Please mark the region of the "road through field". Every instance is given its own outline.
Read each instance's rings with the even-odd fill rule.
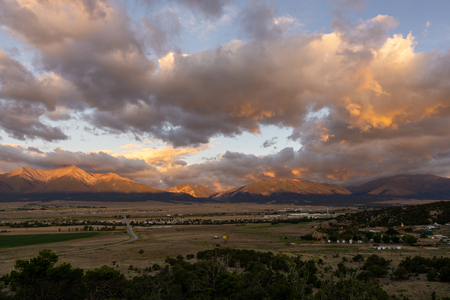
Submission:
[[[73,251],[62,253],[57,253],[58,257],[59,256],[76,253],[91,251],[119,245],[137,240],[139,238],[138,237],[134,232],[131,227],[129,221],[126,217],[124,217],[124,221],[127,225],[127,231],[131,238],[125,241],[108,245],[93,248]],[[13,259],[9,260],[1,260],[0,263],[6,263],[13,262],[19,259]],[[20,258],[20,260],[31,259],[31,257],[27,257],[29,258]]]

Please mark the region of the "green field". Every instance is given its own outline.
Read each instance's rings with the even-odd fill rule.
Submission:
[[[43,244],[51,243],[60,242],[78,239],[88,238],[103,235],[107,233],[103,232],[83,232],[81,233],[69,233],[47,234],[23,235],[6,235],[0,236],[0,248],[8,248],[25,246]]]

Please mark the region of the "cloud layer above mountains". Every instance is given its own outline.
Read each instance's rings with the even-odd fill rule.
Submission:
[[[50,0],[46,1],[0,0],[0,24],[7,33],[31,49],[36,54],[32,66],[26,65],[5,51],[0,51],[0,128],[8,135],[19,140],[40,139],[53,142],[70,138],[70,131],[62,129],[55,122],[70,119],[74,113],[95,128],[113,134],[130,133],[143,139],[157,139],[186,150],[185,156],[208,144],[211,138],[222,136],[235,137],[244,132],[258,133],[263,125],[292,128],[292,139],[302,144],[300,149],[285,148],[272,155],[260,156],[229,152],[216,159],[190,166],[172,152],[168,159],[155,163],[145,151],[116,155],[105,153],[78,153],[59,149],[41,154],[22,147],[0,146],[0,159],[5,165],[24,164],[46,168],[67,164],[74,164],[89,171],[112,171],[156,186],[160,184],[174,185],[181,182],[202,184],[222,189],[260,179],[277,178],[301,178],[326,181],[355,182],[365,177],[403,173],[430,173],[448,176],[450,142],[450,52],[416,52],[414,37],[390,33],[399,23],[394,17],[381,15],[354,23],[346,22],[342,10],[337,10],[332,33],[308,33],[289,30],[298,22],[291,17],[277,18],[276,11],[265,1],[250,1],[235,17],[244,41],[232,40],[215,48],[184,55],[176,45],[182,25],[174,12],[166,11],[151,19],[132,20],[120,1]],[[228,1],[172,1],[200,13],[210,20],[220,18]]]

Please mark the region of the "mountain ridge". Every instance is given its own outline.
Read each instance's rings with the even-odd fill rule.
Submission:
[[[295,195],[299,196],[304,195],[350,195],[351,192],[341,186],[334,184],[315,182],[298,180],[296,179],[282,179],[278,180],[264,180],[251,183],[247,185],[219,193],[211,198],[218,200],[230,200],[247,197],[252,198],[269,198],[273,196],[280,196],[281,194],[290,195]]]
[[[162,191],[146,185],[137,183],[127,178],[122,177],[114,173],[90,173],[74,166],[67,166],[49,170],[36,170],[29,168],[22,168],[6,173],[0,174],[0,192],[7,193],[80,193],[92,192],[94,193],[105,192],[134,193],[146,192],[147,193],[157,193]]]
[[[384,177],[369,181],[358,186],[348,187],[346,188],[354,194],[358,194],[360,195],[364,194],[384,196],[403,196],[401,197],[409,196],[424,195],[428,194],[433,195],[450,195],[450,178],[427,174],[417,174],[413,175],[397,175],[388,177]]]

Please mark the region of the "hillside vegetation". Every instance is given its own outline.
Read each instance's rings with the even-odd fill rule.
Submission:
[[[377,210],[366,210],[351,214],[347,214],[339,217],[337,221],[351,221],[357,223],[361,226],[381,226],[388,227],[399,226],[403,222],[404,226],[417,225],[426,225],[436,222],[442,224],[450,222],[450,201],[442,201],[427,204],[398,207],[390,207]]]

